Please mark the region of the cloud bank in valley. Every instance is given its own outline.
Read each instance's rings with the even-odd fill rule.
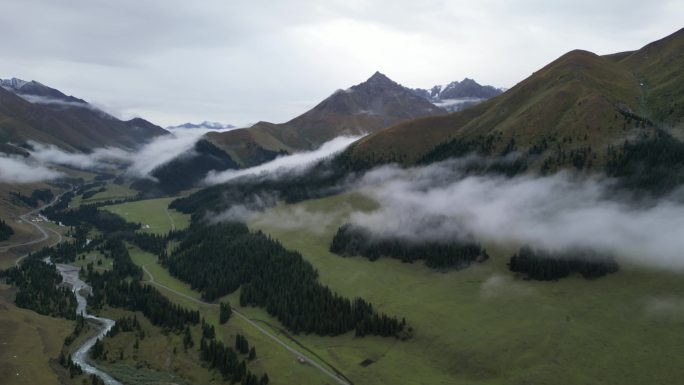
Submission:
[[[33,141],[28,142],[33,149],[29,151],[32,157],[43,164],[55,164],[84,169],[102,169],[110,167],[117,162],[126,162],[129,156],[127,151],[117,148],[98,148],[89,153],[71,153],[53,145],[47,145]]]
[[[369,172],[361,181],[360,190],[380,203],[380,209],[369,213],[357,212],[351,215],[350,222],[368,229],[378,235],[393,235],[415,240],[443,240],[471,234],[479,239],[502,243],[527,244],[554,250],[577,246],[591,247],[599,251],[613,253],[639,263],[664,267],[684,268],[684,206],[673,199],[666,199],[639,205],[611,198],[610,182],[589,178],[580,178],[563,173],[545,177],[524,176],[512,178],[493,176],[464,176],[457,161],[449,161],[429,166],[403,170],[393,166],[383,167]]]
[[[136,177],[149,178],[154,169],[180,156],[193,154],[193,147],[201,138],[205,133],[216,131],[221,132],[225,130],[194,129],[169,129],[172,135],[166,135],[158,137],[137,151],[130,154],[130,163],[125,174]]]
[[[269,162],[250,168],[239,170],[228,170],[221,172],[210,172],[203,182],[210,185],[223,183],[239,177],[249,175],[271,177],[276,177],[282,173],[287,172],[297,172],[306,170],[317,161],[342,151],[355,141],[362,137],[360,136],[341,136],[326,142],[317,149],[312,151],[301,152],[279,157]]]
[[[32,164],[27,162],[24,158],[0,156],[0,183],[31,183],[54,179],[63,176],[61,172],[53,170],[39,164]]]
[[[98,148],[89,153],[76,153],[68,152],[54,145],[47,145],[35,142],[30,143],[33,148],[30,152],[32,157],[43,165],[57,164],[81,169],[104,170],[116,166],[126,166],[125,175],[142,178],[151,178],[151,174],[154,169],[180,156],[193,154],[193,146],[205,133],[224,130],[194,129],[170,129],[170,135],[159,136],[136,151],[129,151],[112,147]]]

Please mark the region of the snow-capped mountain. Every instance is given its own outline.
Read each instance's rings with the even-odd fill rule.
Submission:
[[[473,79],[465,78],[462,82],[454,81],[445,85],[436,85],[429,89],[416,88],[411,90],[417,95],[450,112],[454,112],[479,103],[490,98],[500,94],[505,90],[488,85],[482,86]]]
[[[177,126],[167,127],[170,128],[175,128],[196,129],[203,129],[220,130],[224,130],[236,128],[237,127],[233,125],[216,122],[205,121],[197,124],[191,123],[185,123]]]
[[[5,89],[13,93],[34,104],[45,104],[76,107],[91,108],[86,101],[72,96],[67,95],[56,89],[47,86],[36,81],[26,81],[15,77],[10,79],[0,79],[0,86]]]

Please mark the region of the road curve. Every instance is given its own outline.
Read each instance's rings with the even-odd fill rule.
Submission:
[[[351,385],[350,383],[341,378],[337,375],[324,367],[298,350],[285,343],[276,336],[254,322],[235,308],[231,306],[233,313],[263,334],[276,342],[292,353],[296,355],[312,366],[333,379],[338,383],[342,385]],[[153,275],[147,270],[144,264],[141,269],[149,276],[149,283],[150,283],[163,288],[175,294],[199,304],[211,306],[218,306],[218,304],[206,302],[177,291],[165,285],[155,281]]]
[[[171,225],[171,229],[172,231],[176,229],[175,225],[175,221],[174,220],[170,214],[168,207],[166,207],[165,210],[167,216],[169,220]]]
[[[46,241],[49,237],[48,231],[57,235],[57,240],[48,246],[53,246],[59,243],[63,240],[62,235],[52,229],[44,228],[37,223],[33,222],[29,219],[30,216],[35,214],[46,208],[51,206],[57,202],[66,192],[63,192],[55,197],[51,202],[24,214],[20,215],[20,220],[25,222],[37,229],[40,234],[39,238],[23,243],[0,247],[0,251],[4,252],[18,247],[32,245]],[[22,260],[26,258],[29,254],[24,254],[15,261],[15,266],[18,266]]]

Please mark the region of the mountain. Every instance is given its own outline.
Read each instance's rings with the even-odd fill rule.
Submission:
[[[203,129],[220,130],[224,130],[236,128],[236,126],[230,124],[226,124],[218,122],[213,122],[205,121],[197,124],[191,123],[186,123],[176,126],[172,126],[167,128],[175,128],[196,129]]]
[[[194,186],[204,178],[209,171],[223,171],[229,169],[236,169],[240,166],[234,162],[231,157],[208,141],[203,139],[196,142],[190,151],[154,169],[151,174],[157,181],[145,178],[134,181],[131,187],[152,196],[163,194],[173,195]]]
[[[684,28],[667,37],[635,51],[603,56],[580,50],[571,51],[546,66],[504,93],[473,107],[450,115],[429,117],[405,122],[374,133],[353,144],[344,154],[351,162],[368,167],[377,164],[396,161],[406,164],[432,161],[474,152],[490,155],[503,155],[513,152],[527,156],[531,166],[549,170],[563,167],[598,168],[605,165],[625,139],[638,137],[659,128],[670,129],[677,134],[684,124],[684,78]]]
[[[68,95],[35,81],[28,81],[15,78],[0,80],[0,148],[4,149],[13,144],[21,145],[30,140],[56,145],[66,150],[88,152],[97,147],[112,146],[124,148],[135,148],[157,136],[167,134],[167,131],[143,119],[139,118],[123,121],[112,116],[81,99]]]
[[[338,90],[307,112],[285,123],[277,124],[266,122],[259,122],[248,128],[232,130],[224,133],[209,133],[206,138],[227,153],[245,167],[263,162],[280,153],[314,149],[323,143],[341,135],[356,135],[370,133],[403,121],[425,116],[446,114],[445,110],[438,107],[377,71],[366,81],[345,90]]]
[[[455,112],[474,105],[503,93],[503,89],[497,88],[488,85],[482,86],[473,79],[465,78],[462,82],[454,81],[444,86],[440,85],[436,85],[429,89],[423,89],[419,88],[411,89],[413,93],[450,112]]]

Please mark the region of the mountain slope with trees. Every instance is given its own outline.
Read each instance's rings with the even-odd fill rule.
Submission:
[[[414,164],[422,160],[433,161],[460,155],[464,152],[477,152],[477,143],[490,142],[488,155],[504,155],[511,152],[534,155],[531,164],[549,171],[573,165],[573,156],[579,152],[592,163],[583,165],[594,169],[605,164],[611,147],[627,138],[653,132],[655,128],[681,128],[684,121],[684,104],[680,91],[683,85],[684,51],[684,29],[637,51],[603,56],[580,50],[571,51],[544,67],[503,94],[473,107],[450,115],[429,117],[402,123],[375,133],[360,140],[348,149],[346,155],[369,166],[391,162]]]

